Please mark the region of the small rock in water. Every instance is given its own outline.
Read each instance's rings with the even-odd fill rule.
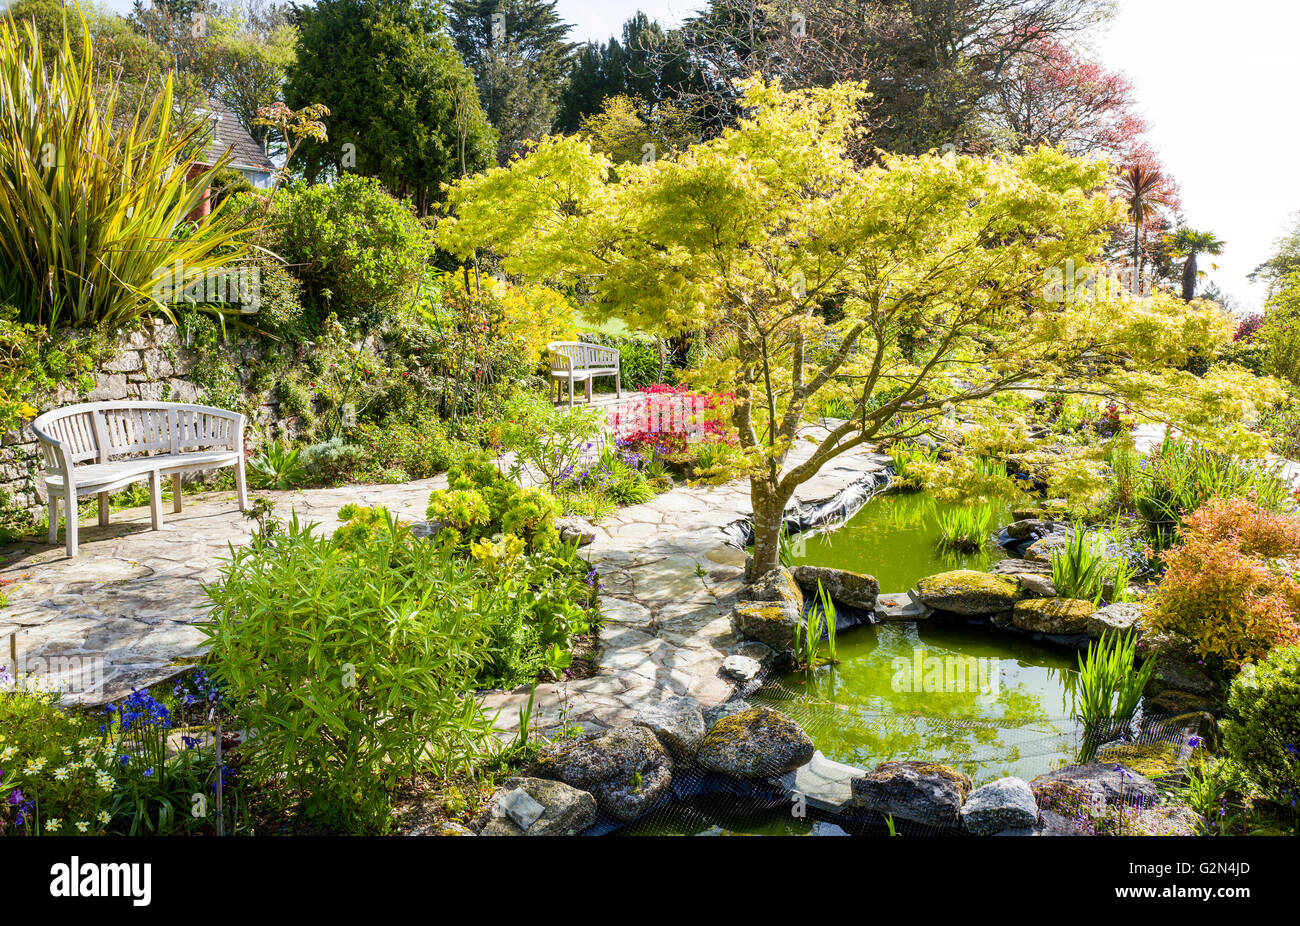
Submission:
[[[722,673],[731,678],[744,682],[752,681],[762,670],[761,664],[756,660],[746,656],[738,655],[731,655],[724,659],[721,666]]]

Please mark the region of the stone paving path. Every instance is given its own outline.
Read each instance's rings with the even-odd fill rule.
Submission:
[[[216,580],[229,544],[246,544],[251,535],[229,492],[187,498],[183,514],[166,514],[164,531],[149,531],[148,509],[117,512],[110,528],[84,527],[81,554],[70,562],[58,548],[30,542],[0,550],[10,606],[0,611],[0,664],[8,663],[10,644],[18,650],[19,663],[62,679],[68,699],[100,704],[170,676],[181,665],[200,656],[202,637],[192,624],[206,614],[203,584]],[[584,551],[602,581],[602,611],[606,620],[595,656],[600,672],[593,678],[537,685],[533,725],[541,731],[564,721],[592,730],[606,729],[631,717],[639,708],[678,694],[690,694],[707,706],[727,700],[734,686],[717,671],[726,655],[753,649],[732,633],[728,617],[743,575],[744,552],[727,544],[720,527],[750,515],[746,483],[716,487],[679,487],[644,504],[621,509],[606,519]],[[384,505],[406,520],[421,520],[430,490],[446,485],[444,476],[395,486],[363,486],[270,493],[282,518],[292,513],[333,530],[343,504]],[[888,460],[863,449],[841,456],[801,488],[796,499],[808,503],[831,497],[866,474],[881,469]],[[530,692],[525,689],[486,692],[481,699],[504,735],[515,729]],[[76,673],[88,664],[102,668],[102,686],[79,695]],[[792,451],[792,463],[812,451],[806,442]]]

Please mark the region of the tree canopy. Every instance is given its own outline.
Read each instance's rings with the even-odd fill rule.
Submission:
[[[328,141],[304,143],[300,156],[308,179],[345,169],[377,178],[396,196],[410,198],[422,214],[438,196],[441,184],[494,162],[496,135],[480,106],[473,79],[444,30],[441,14],[430,3],[393,0],[322,0],[316,6],[296,9],[299,32],[296,63],[289,71],[285,89],[286,103],[293,109],[320,102],[329,108]]]
[[[1061,287],[1059,270],[1090,271],[1105,284],[1098,259],[1124,209],[1104,191],[1111,167],[1044,146],[1015,156],[891,155],[862,167],[848,154],[860,130],[861,83],[794,92],[756,79],[745,89],[745,118],[715,139],[646,163],[612,166],[582,138],[547,138],[527,157],[456,184],[437,237],[444,247],[463,255],[482,245],[502,254],[507,272],[587,293],[590,314],[665,334],[700,328],[710,332],[714,354],[696,377],[697,385],[736,394],[732,424],[748,456],[759,572],[775,566],[782,513],[795,488],[837,455],[864,442],[903,438],[931,430],[955,407],[996,420],[1005,414],[992,400],[1009,392],[1079,392],[1111,397],[1156,420],[1169,420],[1219,445],[1251,443],[1243,422],[1279,397],[1279,386],[1234,368],[1215,369],[1201,379],[1179,369],[1192,355],[1210,356],[1232,336],[1233,323],[1215,306],[1160,294],[1144,299],[1109,285]],[[821,436],[806,462],[784,465],[820,394],[835,394],[852,412]]]

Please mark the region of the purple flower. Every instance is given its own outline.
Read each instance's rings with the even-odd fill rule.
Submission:
[[[1188,741],[1188,745],[1193,749],[1199,749],[1203,744],[1203,739],[1198,736],[1191,736]]]
[[[16,789],[10,793],[7,800],[9,804],[14,805],[21,804],[24,800],[23,792],[19,789]]]

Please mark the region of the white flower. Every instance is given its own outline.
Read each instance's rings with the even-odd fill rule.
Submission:
[[[53,774],[53,776],[56,780],[61,782],[66,780],[70,770],[66,767],[59,767]]]
[[[106,810],[102,810],[97,814],[97,819],[102,823],[107,824],[111,818]]]
[[[76,828],[78,832],[84,834],[88,832],[89,828],[89,823],[84,821],[76,822]]]
[[[45,829],[50,832],[57,832],[61,827],[61,821],[58,817],[47,820],[45,824]]]

